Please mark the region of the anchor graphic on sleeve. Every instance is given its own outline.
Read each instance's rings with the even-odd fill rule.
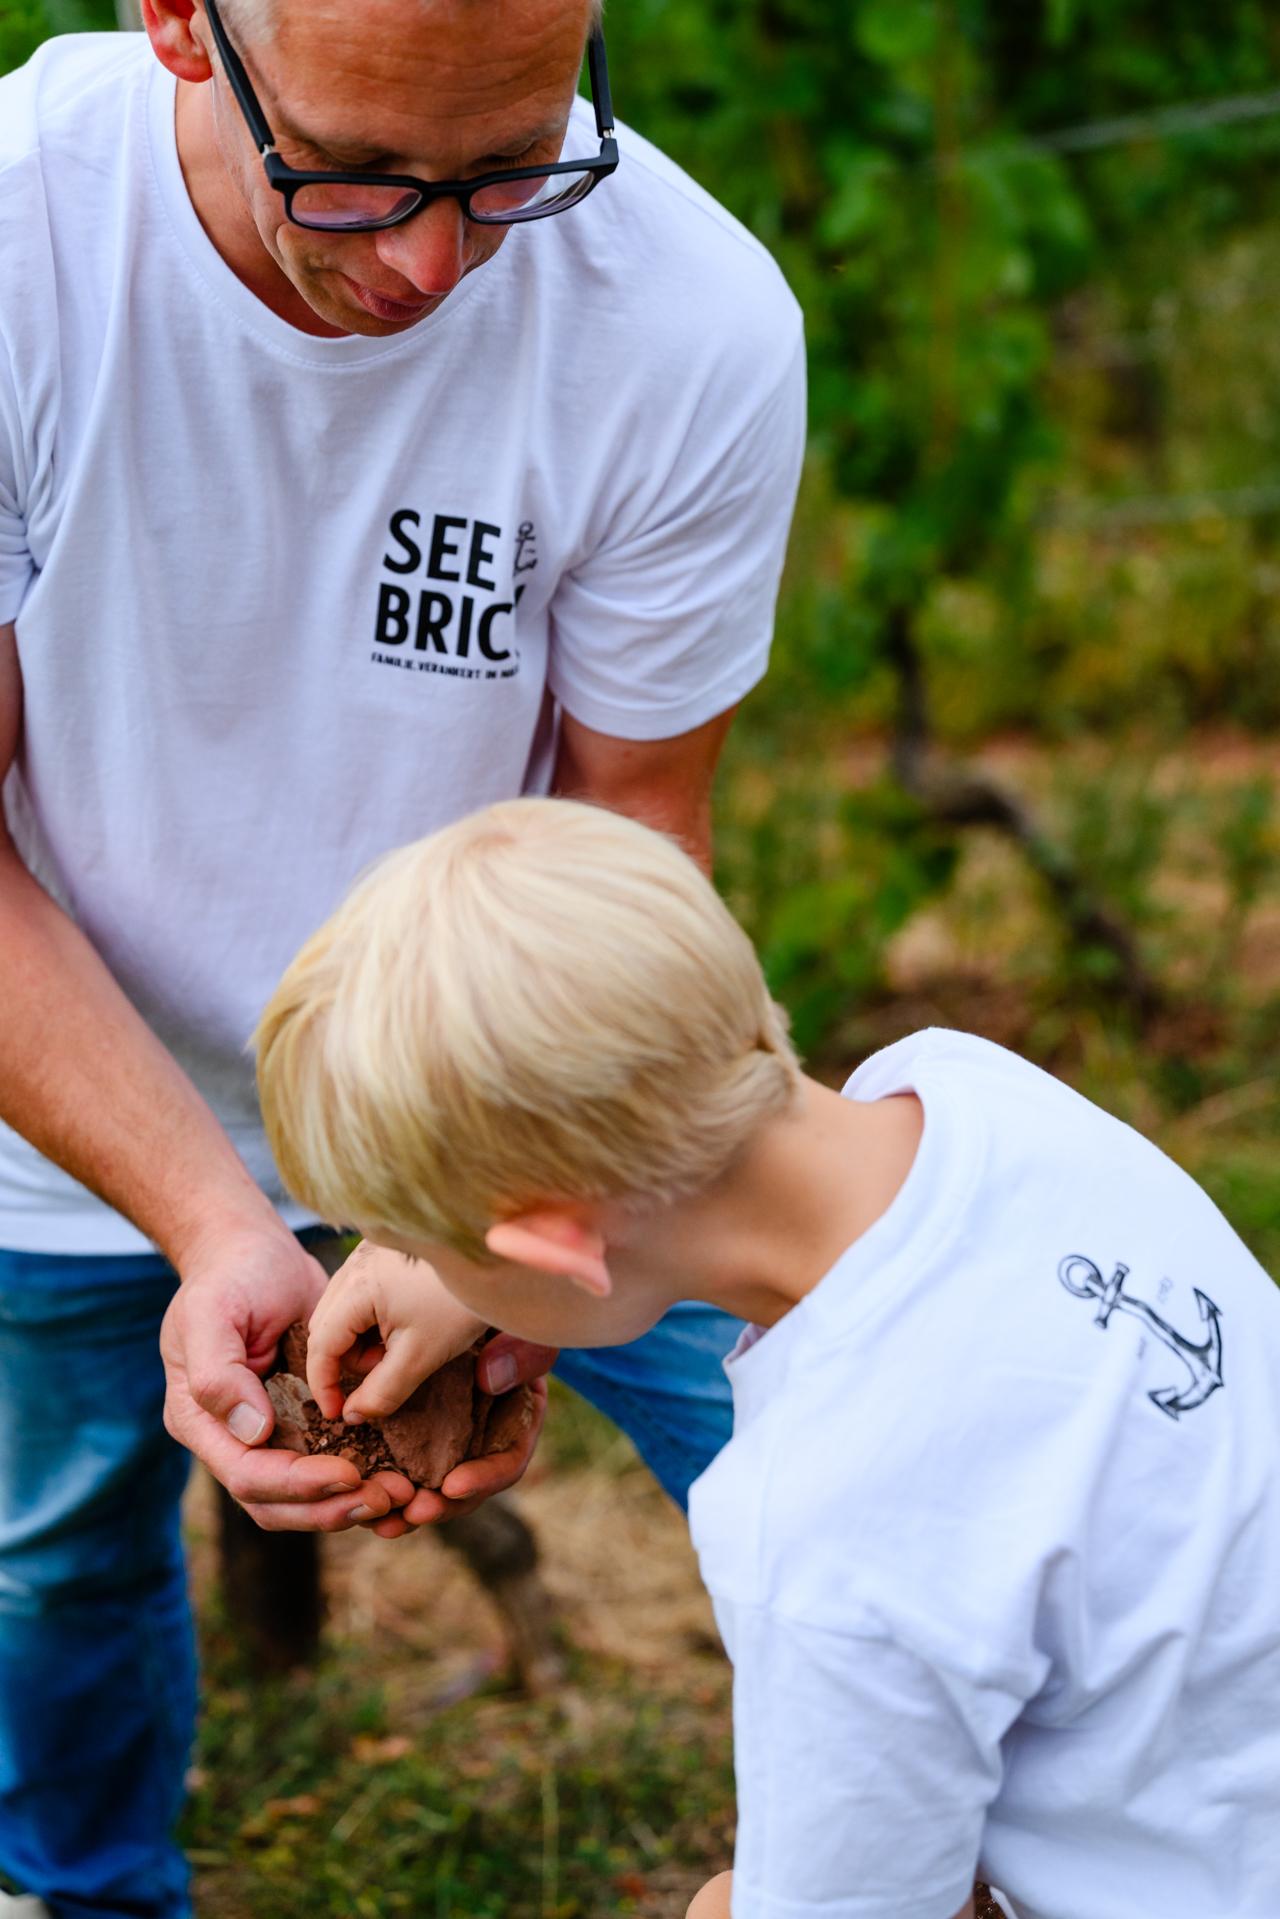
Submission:
[[[1123,1284],[1130,1268],[1119,1263],[1110,1281],[1105,1281],[1098,1266],[1084,1255],[1073,1254],[1060,1261],[1057,1274],[1065,1289],[1077,1298],[1094,1298],[1100,1302],[1093,1323],[1105,1331],[1114,1312],[1124,1312],[1140,1320],[1150,1332],[1183,1360],[1191,1373],[1191,1383],[1180,1391],[1175,1387],[1160,1388],[1147,1394],[1154,1404],[1173,1419],[1204,1404],[1211,1394],[1223,1385],[1220,1309],[1201,1289],[1193,1288],[1201,1320],[1208,1332],[1204,1341],[1198,1344],[1186,1338],[1158,1314],[1145,1300],[1124,1291]]]

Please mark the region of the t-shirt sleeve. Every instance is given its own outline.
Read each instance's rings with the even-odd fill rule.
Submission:
[[[735,1609],[733,1624],[735,1751],[739,1816],[733,1900],[733,1919],[950,1919],[963,1909],[972,1891],[986,1811],[1000,1783],[1000,1737],[1018,1708],[1007,1696],[940,1671],[889,1638],[828,1632],[753,1609]]]
[[[797,315],[780,374],[758,394],[708,394],[698,430],[686,434],[652,494],[652,508],[636,517],[624,512],[603,542],[561,581],[553,602],[549,681],[554,696],[573,717],[599,731],[638,741],[668,738],[702,724],[738,701],[760,680],[767,666],[776,599],[803,454],[806,410],[803,340]]]
[[[28,546],[26,525],[20,497],[20,428],[6,345],[0,333],[0,624],[6,624],[16,619],[34,570]]]

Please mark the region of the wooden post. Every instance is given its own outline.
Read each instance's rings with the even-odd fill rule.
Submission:
[[[258,1668],[278,1673],[315,1660],[324,1616],[318,1534],[264,1532],[221,1486],[218,1486],[220,1577],[224,1606],[241,1654]]]
[[[228,1622],[245,1655],[262,1669],[278,1672],[309,1663],[316,1657],[324,1616],[319,1534],[265,1532],[219,1487],[220,1583]],[[539,1554],[534,1534],[508,1495],[497,1495],[469,1515],[444,1524],[439,1536],[457,1552],[494,1600],[503,1622],[510,1664],[518,1683],[530,1693],[554,1689],[564,1674],[554,1630],[554,1606],[538,1572]],[[349,1253],[351,1242],[337,1236],[308,1245],[313,1255],[331,1276]]]
[[[277,1674],[315,1661],[325,1613],[319,1534],[264,1532],[222,1487],[218,1487],[220,1582],[225,1612],[241,1655],[259,1669]],[[456,1552],[493,1599],[501,1617],[512,1674],[521,1688],[533,1695],[553,1691],[563,1679],[564,1663],[556,1640],[554,1605],[538,1571],[539,1555],[534,1534],[507,1495],[497,1495],[471,1514],[442,1525],[438,1536]]]

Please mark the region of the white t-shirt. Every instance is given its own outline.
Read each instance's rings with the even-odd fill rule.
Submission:
[[[682,734],[736,703],[763,674],[805,425],[799,310],[769,256],[734,220],[646,141],[620,129],[621,168],[575,211],[512,233],[433,315],[399,338],[310,338],[273,315],[234,275],[206,238],[181,179],[174,136],[175,86],[141,36],[87,35],[52,41],[0,85],[0,622],[16,619],[25,691],[25,743],[4,799],[23,857],[84,929],[138,1009],[193,1076],[266,1190],[282,1197],[259,1124],[246,1040],[281,970],[375,856],[486,803],[548,785],[556,703],[590,728],[640,741]],[[11,1133],[0,1134],[0,1245],[54,1251],[133,1250],[141,1236]]]
[[[862,1101],[912,1089],[924,1103],[924,1135],[913,1169],[888,1211],[772,1330],[751,1329],[728,1364],[735,1399],[734,1439],[692,1488],[693,1535],[734,1667],[739,1810],[734,1919],[949,1919],[966,1904],[976,1870],[1004,1889],[1021,1919],[1275,1919],[1280,1912],[1280,1294],[1207,1197],[1150,1143],[1041,1071],[981,1039],[935,1030],[898,1043],[864,1064],[844,1090]]]

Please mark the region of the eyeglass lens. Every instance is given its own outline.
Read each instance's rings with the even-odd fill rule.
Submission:
[[[291,216],[295,221],[317,229],[339,231],[390,224],[406,217],[421,203],[422,197],[415,189],[371,182],[331,182],[300,184],[292,195]],[[509,223],[541,217],[571,205],[592,187],[594,176],[589,169],[516,179],[476,189],[470,197],[469,218],[482,223]]]

